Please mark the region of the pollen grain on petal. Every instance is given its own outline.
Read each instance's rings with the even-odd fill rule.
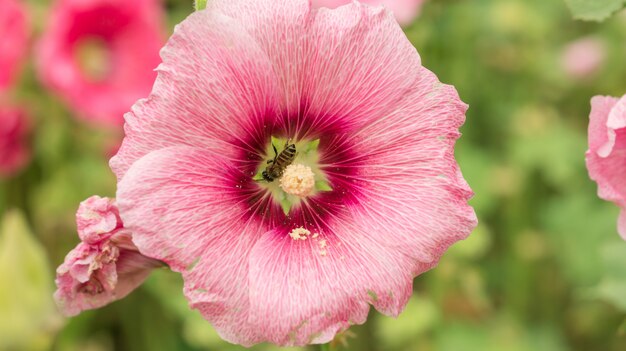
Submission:
[[[306,240],[311,233],[310,231],[302,227],[301,227],[293,229],[289,234],[290,236],[293,240]]]
[[[319,250],[318,251],[318,252],[320,255],[321,256],[326,256],[328,251],[327,252],[328,247],[327,240],[325,239],[322,239],[317,242]]]

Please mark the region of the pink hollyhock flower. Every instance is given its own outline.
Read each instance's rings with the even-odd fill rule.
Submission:
[[[24,110],[16,107],[0,106],[0,177],[7,177],[13,175],[20,170],[29,162],[31,155],[30,149],[26,141],[31,125],[30,120]]]
[[[11,85],[26,54],[28,46],[28,23],[25,11],[22,4],[17,0],[0,0],[0,39],[0,78],[0,91],[4,90]]]
[[[566,46],[563,52],[561,60],[566,73],[572,77],[582,79],[594,74],[600,67],[606,58],[606,48],[604,44],[600,39],[592,37],[587,37],[575,41]]]
[[[591,178],[598,183],[598,197],[613,202],[622,208],[618,221],[618,230],[621,236],[626,240],[626,116],[626,94],[621,99],[603,96],[596,96],[590,101],[592,106],[588,133],[589,143],[589,149],[586,154],[587,167]]]
[[[126,296],[146,279],[151,270],[162,264],[139,253],[132,241],[131,233],[123,227],[114,200],[93,196],[81,203],[77,215],[77,222],[78,232],[82,242],[68,254],[63,264],[57,269],[57,273],[55,298],[63,313],[69,316],[74,316],[84,310],[98,308]]]
[[[285,346],[328,342],[338,332],[365,321],[371,304],[382,313],[395,316],[401,312],[412,293],[412,278],[435,266],[448,245],[466,237],[476,224],[475,214],[465,201],[473,195],[460,172],[453,153],[467,106],[461,102],[455,89],[442,83],[425,67],[389,11],[353,3],[335,10],[310,8],[308,0],[212,0],[207,9],[190,15],[177,29],[161,53],[163,59],[151,96],[138,102],[126,116],[126,137],[119,152],[110,162],[118,178],[118,204],[125,226],[133,232],[133,240],[143,254],[163,261],[183,275],[187,300],[212,324],[226,341],[248,345],[266,341]]]
[[[50,16],[50,20],[38,47],[37,63],[40,76],[44,83],[57,93],[84,118],[97,122],[109,124],[122,124],[124,114],[135,101],[149,92],[156,76],[154,69],[160,61],[158,53],[163,43],[162,9],[158,0],[57,0]]]
[[[405,25],[411,24],[415,18],[419,15],[422,5],[425,0],[360,0],[361,3],[372,5],[383,5],[388,7],[393,13],[400,24]],[[313,7],[319,7],[336,8],[343,5],[349,4],[354,0],[312,0]]]

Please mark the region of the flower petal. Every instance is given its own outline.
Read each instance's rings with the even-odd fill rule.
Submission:
[[[607,57],[607,48],[602,39],[594,36],[590,36],[577,39],[565,46],[562,52],[560,61],[564,71],[570,77],[578,79],[583,79],[591,77],[601,68]]]
[[[222,13],[236,20],[238,24],[252,36],[269,59],[276,75],[282,96],[281,100],[282,106],[287,106],[287,113],[299,110],[300,104],[300,92],[303,86],[302,73],[307,71],[305,67],[307,57],[312,47],[305,42],[307,36],[306,27],[309,17],[310,6],[308,0],[295,0],[285,1],[263,0],[254,1],[242,0],[213,0],[208,3],[206,11]]]
[[[125,227],[133,232],[133,240],[142,253],[170,264],[171,269],[182,273],[185,283],[185,293],[190,301],[192,307],[199,309],[203,316],[211,322],[225,340],[250,345],[261,341],[257,332],[246,323],[249,308],[248,293],[248,254],[265,229],[253,220],[246,218],[247,211],[244,205],[232,201],[235,191],[225,175],[234,172],[218,150],[183,147],[171,147],[152,152],[135,162],[118,186],[117,201]]]
[[[385,314],[398,315],[410,297],[413,277],[435,265],[446,247],[467,235],[476,224],[475,214],[466,202],[472,193],[462,177],[452,153],[466,109],[453,88],[441,84],[432,73],[421,67],[420,58],[388,11],[353,3],[336,10],[310,10],[308,1],[271,1],[215,0],[184,22],[164,51],[164,61],[154,93],[128,114],[127,140],[112,164],[119,178],[117,201],[123,221],[143,254],[162,260],[183,274],[187,299],[211,322],[225,339],[246,345],[267,340],[284,346],[326,342],[350,324],[364,322],[371,304]],[[251,180],[273,134],[304,139],[320,133],[320,164],[333,191],[311,197],[289,218],[273,215],[278,203],[248,193],[258,187]],[[250,140],[257,143],[257,153],[244,153]],[[292,236],[292,224],[303,227]],[[326,128],[334,122],[344,129]],[[257,205],[265,214],[256,216]],[[182,54],[190,60],[177,60]],[[269,112],[271,123],[265,124]]]
[[[318,123],[327,123],[328,119],[322,117],[332,115],[345,119],[344,125],[361,124],[365,115],[374,120],[396,105],[416,80],[416,75],[406,75],[421,66],[419,56],[389,12],[380,7],[375,8],[355,2],[335,10],[323,9],[311,11],[308,2],[303,0],[283,2],[272,1],[216,0],[207,8],[226,13],[239,21],[256,39],[268,56],[280,80],[282,111],[289,115],[291,111],[299,110]],[[285,119],[287,123],[299,124]]]
[[[624,160],[626,153],[626,130],[622,126],[626,120],[626,109],[622,106],[626,106],[626,96],[620,100],[609,97],[593,97],[592,102],[592,110],[590,115],[589,134],[589,150],[586,156],[587,166],[591,178],[598,183],[598,196],[603,199],[617,203],[621,207],[626,207],[626,182],[623,176],[626,172],[626,164]]]
[[[27,142],[27,135],[29,134],[32,124],[26,112],[23,108],[3,105],[0,108],[0,179],[5,177],[12,176],[23,168],[29,161],[31,157],[31,152],[30,147]]]
[[[626,239],[626,210],[622,209],[619,216],[618,221],[618,231],[621,236],[625,241]]]
[[[156,76],[153,70],[159,63],[158,52],[163,43],[163,11],[159,0],[140,0],[136,1],[116,0],[59,0],[54,3],[49,17],[49,21],[37,46],[36,62],[39,76],[43,83],[56,92],[83,117],[91,121],[111,125],[119,125],[123,120],[123,115],[136,100],[149,92]],[[101,43],[100,63],[93,67],[102,71],[101,76],[91,76],[80,64],[78,57],[81,46],[89,41]]]
[[[361,0],[362,3],[377,6],[383,5],[389,8],[393,13],[397,20],[400,24],[407,25],[411,23],[419,13],[424,0]],[[320,7],[337,8],[335,7],[346,5],[352,2],[352,0],[312,0],[313,6],[316,7]]]
[[[126,296],[140,285],[154,268],[158,267],[159,263],[132,250],[125,250],[106,245],[90,245],[82,242],[66,256],[65,261],[57,270],[56,283],[58,287],[54,295],[56,301],[63,313],[68,316],[74,316],[85,310],[99,308]]]
[[[232,154],[234,148],[227,143],[247,127],[247,122],[263,117],[267,111],[272,111],[276,84],[272,69],[266,55],[250,36],[233,20],[215,11],[200,11],[191,15],[176,28],[175,32],[161,52],[163,62],[158,69],[158,77],[150,97],[136,103],[130,113],[126,114],[125,139],[119,152],[110,163],[119,180],[135,160],[152,151],[166,147],[180,145],[210,146],[220,143],[224,154]]]
[[[589,148],[591,152],[597,153],[600,157],[605,157],[609,155],[614,143],[609,141],[609,135],[607,127],[608,118],[612,108],[617,104],[618,100],[617,98],[602,96],[594,96],[591,101],[591,111],[589,125]]]
[[[21,1],[15,0],[4,0],[0,2],[0,33],[4,33],[0,42],[0,74],[0,92],[10,87],[15,79],[28,49],[29,23],[24,6]],[[10,32],[10,35],[5,34]]]
[[[77,227],[79,235],[82,241],[92,244],[108,239],[116,229],[122,227],[117,208],[113,199],[98,197],[100,196],[92,196],[80,203],[79,209],[76,214]]]
[[[454,145],[460,134],[457,129],[463,124],[467,107],[459,98],[455,89],[451,86],[441,84],[429,70],[421,68],[418,79],[408,95],[383,119],[373,121],[355,134],[357,155],[362,155],[362,164],[352,181],[358,184],[363,199],[351,209],[354,220],[378,234],[374,237],[391,250],[404,253],[416,261],[417,265],[413,274],[418,274],[435,265],[441,255],[449,245],[467,236],[476,225],[476,215],[467,202],[473,193],[463,178],[454,157]]]
[[[421,63],[418,53],[408,40],[394,19],[390,12],[381,7],[372,7],[355,2],[334,10],[318,9],[308,31],[307,47],[312,49],[307,54],[306,69],[302,71],[302,93],[309,104],[310,114],[321,116],[331,114],[345,119],[345,124],[356,128],[367,125],[372,121],[380,119],[397,105],[416,83]]]
[[[115,288],[115,298],[120,299],[126,296],[144,282],[153,269],[160,267],[162,264],[133,250],[120,250],[120,254],[116,263],[117,284]]]
[[[295,240],[283,233],[269,232],[259,240],[250,256],[250,303],[251,313],[249,321],[271,342],[280,345],[304,345],[310,343],[325,343],[331,341],[336,333],[346,329],[351,325],[364,323],[367,317],[370,303],[383,312],[396,316],[402,310],[412,292],[412,266],[403,258],[370,238],[379,234],[370,231],[356,222],[342,221],[333,224],[333,233],[326,233],[310,236],[305,240]]]

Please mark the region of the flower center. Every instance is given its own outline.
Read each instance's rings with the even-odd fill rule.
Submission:
[[[307,197],[314,196],[320,192],[333,190],[319,164],[320,156],[318,151],[319,139],[313,140],[295,141],[291,139],[271,137],[270,142],[267,146],[265,156],[257,168],[257,172],[253,179],[257,182],[257,184],[271,194],[272,200],[280,204],[286,216],[292,208],[300,205]]]
[[[88,80],[96,82],[103,80],[109,75],[111,67],[110,66],[110,62],[111,62],[109,49],[106,43],[102,39],[95,37],[90,37],[79,41],[76,45],[74,53],[76,61],[81,71]]]
[[[300,164],[292,164],[287,166],[280,180],[280,187],[285,193],[297,196],[302,198],[307,196],[314,190],[315,184],[315,176],[310,167]]]

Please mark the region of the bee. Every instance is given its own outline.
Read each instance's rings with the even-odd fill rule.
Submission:
[[[268,160],[266,169],[262,172],[262,176],[265,181],[270,182],[274,181],[276,179],[281,177],[286,167],[290,165],[294,160],[297,154],[295,144],[291,143],[290,139],[286,141],[283,149],[279,155],[276,148],[273,143],[272,146],[275,156],[272,160]]]

